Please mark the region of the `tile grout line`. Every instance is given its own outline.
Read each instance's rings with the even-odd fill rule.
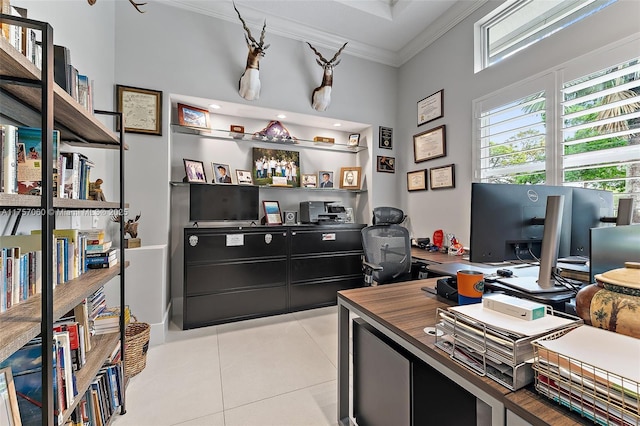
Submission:
[[[222,408],[223,425],[226,425],[226,414],[224,394],[223,378],[222,374],[221,361],[221,355],[219,335],[218,331],[218,327],[216,325],[215,331],[217,351],[218,351],[218,366],[220,381],[220,385]]]
[[[329,362],[336,370],[336,375],[337,373],[337,365],[334,365],[333,361],[331,359],[322,349],[322,348],[318,342],[313,337],[306,328],[300,321],[297,317],[294,317],[296,321],[297,321],[304,331],[311,339],[314,343],[320,350],[321,353],[327,358]]]

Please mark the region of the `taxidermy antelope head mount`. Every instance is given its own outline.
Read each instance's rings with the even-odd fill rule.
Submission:
[[[266,25],[266,20],[264,22],[259,42],[253,38],[249,29],[240,14],[234,3],[233,5],[246,33],[245,38],[249,50],[245,70],[239,81],[239,92],[240,96],[247,100],[257,100],[259,96],[261,84],[259,78],[259,61],[264,55],[266,50],[270,45],[264,45],[264,40]]]
[[[333,69],[341,62],[337,58],[346,46],[347,42],[337,51],[331,60],[327,61],[308,41],[307,43],[314,53],[320,58],[315,61],[324,69],[323,76],[321,85],[313,90],[312,99],[311,99],[313,108],[318,111],[325,111],[329,105],[331,100],[331,94],[333,78]]]
[[[144,3],[137,3],[132,0],[129,0],[130,2],[138,12],[143,13],[145,12],[138,7],[143,6],[147,4],[146,2]],[[97,0],[88,0],[88,2],[90,5],[94,5],[95,4]]]

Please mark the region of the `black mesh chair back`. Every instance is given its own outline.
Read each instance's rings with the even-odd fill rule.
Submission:
[[[365,258],[365,262],[377,266],[377,268],[368,268],[365,265],[365,281],[367,281],[367,272],[371,272],[371,277],[376,283],[380,284],[403,281],[411,278],[411,256],[410,237],[407,229],[397,224],[378,224],[363,228],[361,232]]]
[[[402,223],[405,217],[404,212],[400,209],[392,207],[377,207],[373,209],[372,225],[383,224],[398,224]]]

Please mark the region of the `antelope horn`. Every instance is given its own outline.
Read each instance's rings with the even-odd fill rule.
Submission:
[[[133,0],[129,0],[130,2],[139,13],[146,13],[140,9],[139,6],[143,6],[147,4],[146,2],[144,3],[137,3]]]
[[[308,42],[306,42],[312,50],[320,59],[321,60],[325,63],[327,63],[326,59],[322,56],[322,54],[318,51]]]
[[[346,46],[348,42],[345,42],[343,46],[338,50],[334,56],[329,62],[329,63],[333,63],[338,57],[344,49]]]
[[[236,11],[239,18],[242,24],[244,29],[246,32],[249,39],[255,44],[257,44],[256,40],[252,37],[251,33],[244,20],[241,16],[239,11],[238,10],[235,5],[235,3],[233,3],[234,10]],[[266,22],[265,20],[265,24],[266,26]]]
[[[264,42],[265,33],[266,25],[266,19],[265,19],[262,30],[260,38],[259,46],[262,47]],[[266,48],[267,47],[263,48],[266,49]]]

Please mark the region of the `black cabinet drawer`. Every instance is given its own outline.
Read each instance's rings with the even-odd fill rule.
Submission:
[[[210,231],[202,232],[185,231],[184,252],[186,263],[249,259],[253,260],[257,258],[286,256],[286,247],[287,231],[283,228],[277,228],[272,230],[234,230],[214,232]]]
[[[360,228],[346,229],[328,228],[319,230],[292,230],[291,235],[291,251],[292,255],[302,254],[321,253],[345,251],[362,251],[361,234]]]
[[[360,254],[338,254],[332,255],[328,255],[291,258],[291,282],[293,283],[318,279],[344,276],[349,275],[362,274],[361,267],[362,263]]]
[[[337,292],[342,290],[360,287],[364,284],[362,277],[349,278],[326,281],[293,285],[290,288],[290,306],[291,310],[298,310],[329,305],[336,304],[337,300]]]
[[[287,291],[285,286],[266,288],[246,291],[230,292],[221,294],[190,297],[185,297],[184,318],[184,328],[187,329],[226,322],[273,314],[285,313],[287,309],[286,298]]]
[[[286,258],[279,260],[265,260],[249,262],[237,262],[191,265],[187,266],[185,276],[185,294],[189,296],[217,292],[277,285],[286,285]]]

